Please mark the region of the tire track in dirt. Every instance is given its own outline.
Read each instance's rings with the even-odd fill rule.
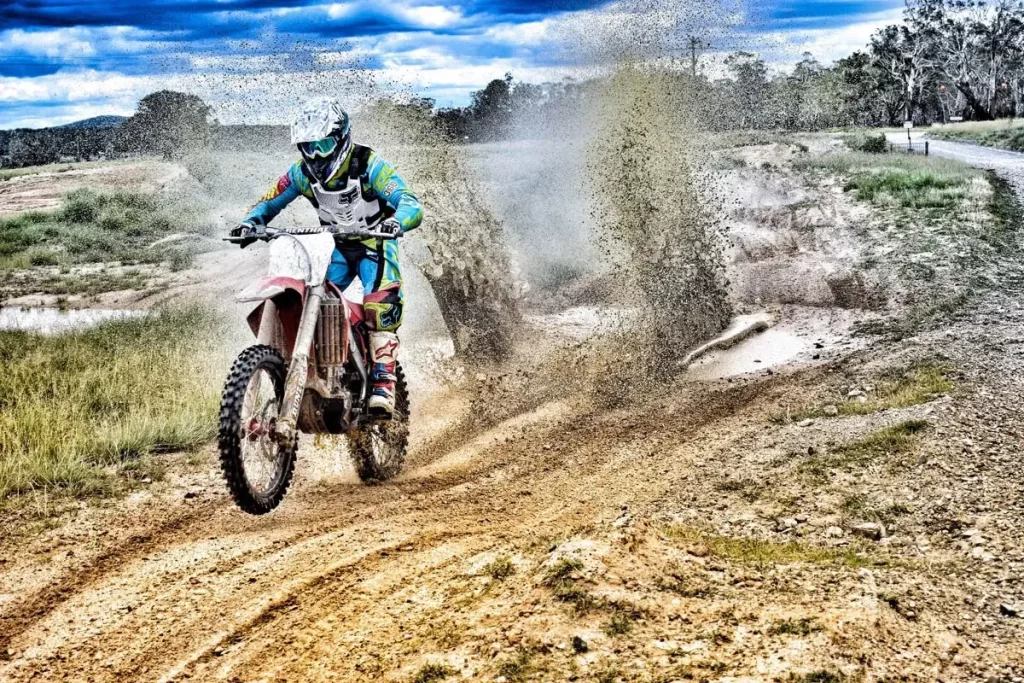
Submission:
[[[590,523],[601,508],[620,507],[614,496],[626,493],[635,503],[638,488],[649,501],[660,498],[675,485],[670,477],[660,478],[664,457],[651,457],[666,449],[658,437],[676,431],[675,427],[657,429],[649,420],[629,418],[609,424],[605,419],[592,418],[572,427],[570,442],[545,464],[527,460],[522,471],[510,475],[509,485],[493,491],[488,501],[469,500],[453,506],[448,523],[458,526],[487,513],[486,524],[459,536],[450,549],[433,547],[400,556],[393,562],[381,564],[376,586],[364,586],[363,593],[353,596],[350,590],[358,584],[332,585],[329,581],[298,597],[288,610],[277,611],[277,621],[260,624],[259,633],[247,632],[247,638],[195,662],[198,668],[182,671],[197,679],[207,677],[276,680],[335,680],[374,679],[375,672],[353,669],[351,663],[369,651],[387,651],[389,644],[423,638],[437,625],[426,615],[416,625],[402,624],[402,615],[417,609],[443,610],[443,605],[431,595],[468,578],[463,568],[471,558],[509,545],[512,539],[528,538],[545,529],[561,531]],[[700,430],[729,415],[722,402],[712,401],[710,410],[680,424]],[[603,428],[614,430],[613,447],[602,458],[593,451],[610,443],[594,436]],[[616,492],[629,473],[647,475]],[[750,393],[741,389],[730,394],[724,403],[736,407],[732,394]],[[638,471],[637,459],[650,459]],[[361,634],[359,642],[350,642],[352,633]],[[490,511],[480,511],[481,504],[490,503]],[[344,631],[333,627],[335,622],[344,625]],[[282,644],[281,634],[290,634]]]
[[[168,561],[105,563],[81,590],[47,589],[62,597],[41,615],[19,611],[21,627],[12,640],[29,657],[5,668],[10,680],[30,680],[36,671],[67,679],[115,680],[125,675],[144,680],[191,670],[211,660],[213,649],[296,613],[297,622],[284,628],[287,635],[317,614],[353,577],[376,573],[429,577],[434,570],[417,566],[421,552],[389,554],[389,558],[371,558],[376,549],[413,544],[428,554],[447,541],[458,544],[460,557],[537,533],[539,527],[564,527],[593,521],[595,510],[618,505],[617,498],[639,500],[665,496],[671,478],[662,476],[667,448],[689,441],[701,427],[730,415],[762,393],[768,383],[758,382],[716,390],[700,397],[684,396],[677,410],[678,422],[665,421],[651,406],[606,412],[596,411],[529,428],[526,432],[494,444],[480,438],[470,448],[477,454],[450,470],[374,488],[343,486],[326,491],[306,491],[270,522],[246,521],[224,505],[204,524],[195,524],[161,540],[163,554],[197,554],[196,566],[143,567]],[[269,532],[274,538],[305,537],[276,552],[246,549],[246,536]],[[361,612],[341,605],[343,623],[385,622],[370,600]],[[111,599],[131,594],[134,583],[139,605],[123,614],[109,615]],[[337,548],[357,553],[362,548],[365,565],[338,566]],[[241,544],[242,550],[225,564],[224,553]],[[219,551],[203,547],[205,537],[223,545]],[[68,628],[58,622],[69,615],[79,619]],[[135,559],[154,550],[152,545],[129,556]],[[378,593],[386,599],[401,581]],[[265,605],[254,615],[251,604]],[[263,595],[277,596],[268,606]],[[216,663],[224,665],[230,660],[217,656]]]
[[[0,650],[6,650],[11,641],[31,624],[44,618],[77,593],[87,590],[118,567],[147,553],[167,542],[167,537],[191,530],[196,522],[210,513],[209,506],[204,507],[176,516],[152,530],[132,535],[92,559],[84,566],[68,572],[56,582],[31,595],[25,597],[14,605],[10,614],[0,614]]]

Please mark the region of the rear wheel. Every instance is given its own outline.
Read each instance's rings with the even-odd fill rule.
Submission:
[[[290,483],[294,468],[297,445],[297,434],[286,444],[279,443],[275,433],[283,399],[286,365],[276,350],[268,346],[254,346],[243,351],[235,361],[225,386],[220,412],[219,435],[220,461],[227,485],[237,505],[245,512],[258,515],[271,511],[280,503]]]
[[[404,464],[408,444],[409,428],[409,400],[407,384],[401,364],[396,367],[395,408],[390,420],[383,420],[365,423],[358,428],[347,433],[350,451],[359,477],[363,482],[382,482],[399,475]]]

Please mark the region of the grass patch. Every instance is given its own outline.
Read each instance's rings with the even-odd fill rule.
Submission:
[[[875,390],[870,394],[866,403],[855,399],[847,399],[835,404],[837,411],[834,416],[826,413],[824,406],[807,407],[793,411],[788,410],[771,418],[778,423],[796,422],[807,419],[871,414],[882,410],[909,407],[926,403],[953,389],[955,384],[949,379],[949,369],[941,364],[923,363],[899,372],[890,374],[879,379]]]
[[[633,630],[634,626],[644,615],[644,611],[628,603],[617,603],[612,606],[611,616],[609,620],[603,627],[603,632],[610,637],[618,636],[628,634]]]
[[[871,433],[865,437],[843,445],[824,454],[812,456],[801,462],[796,471],[820,482],[826,482],[834,469],[865,466],[880,460],[913,452],[919,443],[922,434],[931,424],[922,420],[909,420]]]
[[[532,672],[531,658],[531,653],[524,648],[519,648],[515,654],[499,663],[497,669],[498,675],[505,677],[509,682],[522,681]]]
[[[994,172],[988,171],[988,179],[992,189],[992,193],[989,204],[989,211],[994,219],[994,228],[990,234],[990,243],[1001,250],[1005,250],[1012,246],[1011,238],[1024,222],[1024,208],[1015,190],[1005,178],[999,176]]]
[[[94,161],[87,162],[59,163],[16,168],[6,168],[0,169],[0,181],[6,181],[17,177],[29,175],[34,175],[42,173],[60,173],[69,171],[104,167],[108,168],[122,165],[129,162]]]
[[[878,504],[862,493],[847,494],[840,503],[839,508],[848,518],[882,523],[889,525],[898,518],[914,512],[910,506],[902,502],[894,501],[884,505]]]
[[[803,674],[790,673],[787,683],[844,683],[848,679],[843,673],[824,670],[815,671]]]
[[[597,683],[615,683],[624,679],[624,674],[621,668],[614,667],[607,668],[599,672],[596,676]]]
[[[815,618],[806,618],[780,620],[774,623],[768,630],[769,635],[789,635],[805,637],[815,632],[821,631],[824,629],[817,623]]]
[[[484,568],[484,572],[493,579],[497,581],[502,581],[515,574],[515,566],[507,556],[502,556],[495,559]]]
[[[858,199],[881,205],[892,205],[915,209],[926,208],[952,208],[962,201],[967,193],[968,178],[960,174],[943,174],[932,171],[911,171],[891,169],[886,169],[879,171],[862,173],[849,180],[844,186],[844,191],[854,191]]]
[[[110,194],[100,194],[84,188],[72,192],[66,196],[59,210],[50,212],[28,212],[0,220],[0,268],[13,269],[44,265],[67,265],[116,261],[127,264],[155,263],[171,261],[180,268],[183,260],[190,258],[189,241],[150,248],[152,243],[172,233],[208,233],[209,229],[201,208],[192,201],[172,201],[156,195],[123,191]]]
[[[953,124],[932,126],[928,132],[931,137],[941,140],[965,142],[1014,151],[1024,151],[1024,122],[1017,120],[1001,120],[986,122],[964,122]]]
[[[455,648],[461,642],[465,629],[449,619],[438,622],[431,621],[431,625],[428,627],[427,636],[435,641],[442,648],[448,650]]]
[[[863,438],[841,446],[834,451],[835,457],[839,459],[841,463],[863,464],[885,456],[903,454],[914,450],[921,438],[921,434],[931,426],[929,422],[922,420],[908,420],[897,424],[871,433]]]
[[[20,332],[0,332],[0,440],[0,501],[21,492],[56,490],[75,495],[102,494],[112,490],[111,472],[149,454],[191,449],[210,441],[215,435],[220,371],[225,363],[209,349],[218,347],[221,329],[213,314],[201,308],[161,311],[145,318],[106,322],[88,330],[51,336]]]
[[[738,479],[726,479],[715,484],[715,489],[719,491],[737,493],[748,502],[753,502],[759,500],[763,496],[766,491],[767,487],[764,482],[746,478]]]
[[[555,598],[560,601],[571,604],[576,615],[582,615],[600,606],[602,602],[583,587],[577,584],[578,574],[583,568],[583,562],[576,558],[564,558],[548,570],[541,583],[552,590]]]
[[[794,541],[783,543],[778,543],[756,538],[740,538],[724,536],[687,526],[673,525],[665,529],[666,536],[686,544],[701,546],[709,555],[722,559],[767,568],[777,565],[806,564],[827,565],[842,565],[853,568],[873,566],[872,561],[850,550],[822,548]]]
[[[422,666],[413,679],[413,683],[433,683],[448,678],[456,673],[454,669],[444,664],[438,663],[429,663]]]
[[[845,178],[844,191],[855,193],[858,199],[875,205],[908,209],[944,209],[959,208],[981,199],[988,191],[987,175],[982,171],[952,160],[912,155],[884,155],[861,152],[843,152],[799,159],[793,163],[797,169],[824,171]]]

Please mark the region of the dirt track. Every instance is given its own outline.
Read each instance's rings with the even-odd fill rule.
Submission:
[[[1024,371],[1024,289],[1008,274],[1000,290],[987,293],[940,328],[897,343],[863,335],[861,351],[826,343],[817,360],[731,380],[699,381],[682,374],[625,405],[601,408],[585,395],[548,402],[459,442],[446,437],[445,427],[466,407],[463,396],[420,393],[413,418],[418,430],[408,472],[394,483],[368,488],[315,455],[301,459],[295,487],[280,510],[264,518],[245,517],[228,500],[211,451],[199,463],[177,462],[168,480],[110,505],[83,505],[72,518],[0,539],[0,680],[136,681],[427,681],[425,664],[442,664],[452,680],[790,680],[993,680],[1019,683],[1024,674],[1024,546],[1024,478],[1019,467],[1022,413],[1016,380]],[[776,419],[787,407],[831,404],[921,362],[943,363],[956,386],[925,404],[861,415],[780,424]],[[909,419],[929,423],[915,451],[854,463],[835,460],[843,445]],[[881,540],[852,534],[855,525],[883,518]],[[823,462],[827,472],[808,476],[809,467]]]
[[[299,471],[300,484],[280,511],[264,519],[249,518],[233,509],[213,472],[202,472],[109,509],[88,509],[66,527],[5,546],[0,631],[8,660],[0,671],[4,680],[411,680],[425,661],[444,661],[470,678],[488,680],[524,669],[540,680],[593,679],[614,669],[646,681],[743,675],[759,680],[823,670],[885,678],[898,672],[915,679],[999,672],[1023,657],[1021,619],[993,618],[992,589],[1021,595],[1018,575],[1024,556],[1010,551],[1003,578],[988,582],[940,531],[923,551],[920,541],[886,543],[825,537],[829,493],[789,480],[794,449],[911,415],[929,415],[945,429],[955,429],[954,417],[931,405],[840,421],[824,435],[816,427],[771,426],[770,413],[836,379],[822,368],[713,385],[677,383],[665,399],[607,411],[582,410],[554,402],[416,466],[399,482],[374,488]],[[899,538],[929,526],[935,479],[962,475],[933,465],[959,455],[955,444],[928,440],[932,466],[919,465],[880,484],[891,493],[913,485],[924,514],[900,522]],[[860,558],[806,555],[803,549],[782,563],[734,556],[716,546],[715,538],[749,537],[787,543],[806,534],[799,548],[857,549]],[[580,616],[543,579],[562,556],[581,559],[572,577],[595,598],[593,608]],[[777,490],[756,500],[722,484],[742,474],[761,478]],[[774,531],[781,500],[809,514],[796,530]],[[620,611],[631,615],[629,632],[610,636],[600,630]],[[497,557],[508,557],[516,571],[501,580],[485,567]],[[1017,517],[1020,509],[988,509],[989,522]],[[1012,490],[1020,478],[1006,461],[1002,485]],[[573,653],[573,635],[587,642],[586,653]],[[1018,330],[1024,316],[1018,308],[1012,323]],[[842,490],[857,488],[856,475]]]

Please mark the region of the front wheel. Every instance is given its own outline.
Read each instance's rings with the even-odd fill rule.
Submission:
[[[388,480],[399,474],[404,464],[409,436],[409,411],[410,405],[407,384],[402,367],[399,363],[396,368],[395,407],[391,419],[364,423],[358,428],[347,433],[350,451],[359,477],[363,482],[380,482]]]
[[[276,436],[277,421],[280,415],[284,392],[286,365],[277,351],[270,346],[249,347],[238,356],[230,372],[222,398],[219,427],[219,446],[221,466],[230,492],[238,507],[248,513],[258,515],[270,512],[280,503],[288,488],[294,468],[297,445],[297,435],[284,445]]]

